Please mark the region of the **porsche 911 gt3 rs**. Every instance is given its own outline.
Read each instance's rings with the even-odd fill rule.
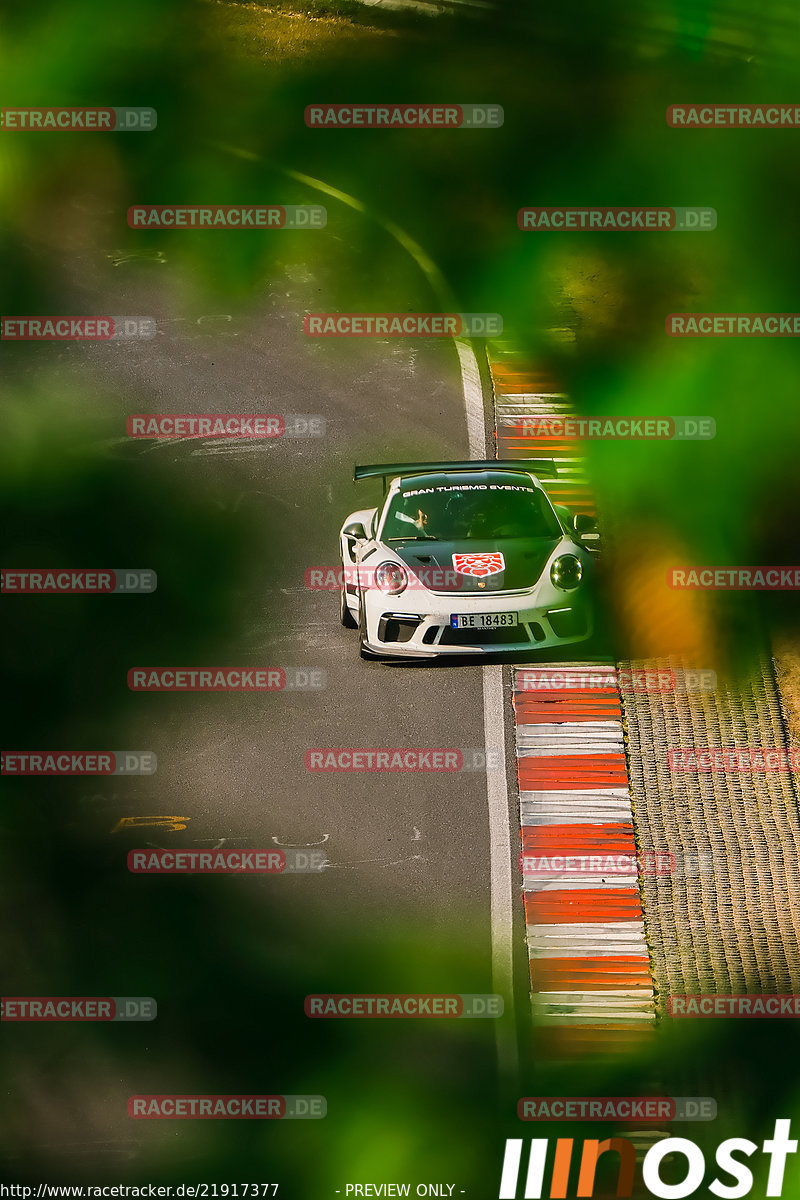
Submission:
[[[383,477],[386,494],[382,506],[351,512],[340,530],[341,563],[340,616],[343,626],[358,629],[362,656],[431,658],[443,655],[544,650],[584,641],[593,634],[593,621],[588,586],[597,535],[594,518],[552,504],[537,476],[557,473],[551,461],[483,461],[381,464],[355,467],[354,480]]]

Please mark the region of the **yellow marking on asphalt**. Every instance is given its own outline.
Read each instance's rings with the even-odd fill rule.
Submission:
[[[128,828],[160,828],[171,832],[184,830],[188,827],[184,822],[190,821],[191,817],[173,816],[137,816],[121,818],[111,832],[113,834]]]

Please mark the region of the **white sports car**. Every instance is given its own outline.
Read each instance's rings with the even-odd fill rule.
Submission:
[[[355,466],[354,480],[383,477],[386,495],[381,507],[354,511],[346,518],[340,533],[341,562],[340,617],[344,626],[359,629],[361,656],[430,658],[444,655],[551,649],[589,639],[594,628],[587,586],[594,556],[587,546],[598,539],[594,518],[552,504],[537,476],[556,473],[552,462],[492,460]]]

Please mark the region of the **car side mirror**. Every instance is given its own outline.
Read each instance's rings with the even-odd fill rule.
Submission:
[[[343,532],[346,537],[353,538],[359,540],[366,540],[367,535],[363,524],[359,522],[352,522],[344,527]]]
[[[600,536],[597,521],[595,517],[585,513],[579,513],[574,516],[573,523],[573,528],[579,540],[598,540]]]

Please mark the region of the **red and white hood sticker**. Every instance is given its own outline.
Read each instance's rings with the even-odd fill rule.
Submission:
[[[482,578],[502,572],[505,568],[505,560],[502,552],[491,552],[487,553],[452,553],[453,568],[457,573],[478,578]]]

